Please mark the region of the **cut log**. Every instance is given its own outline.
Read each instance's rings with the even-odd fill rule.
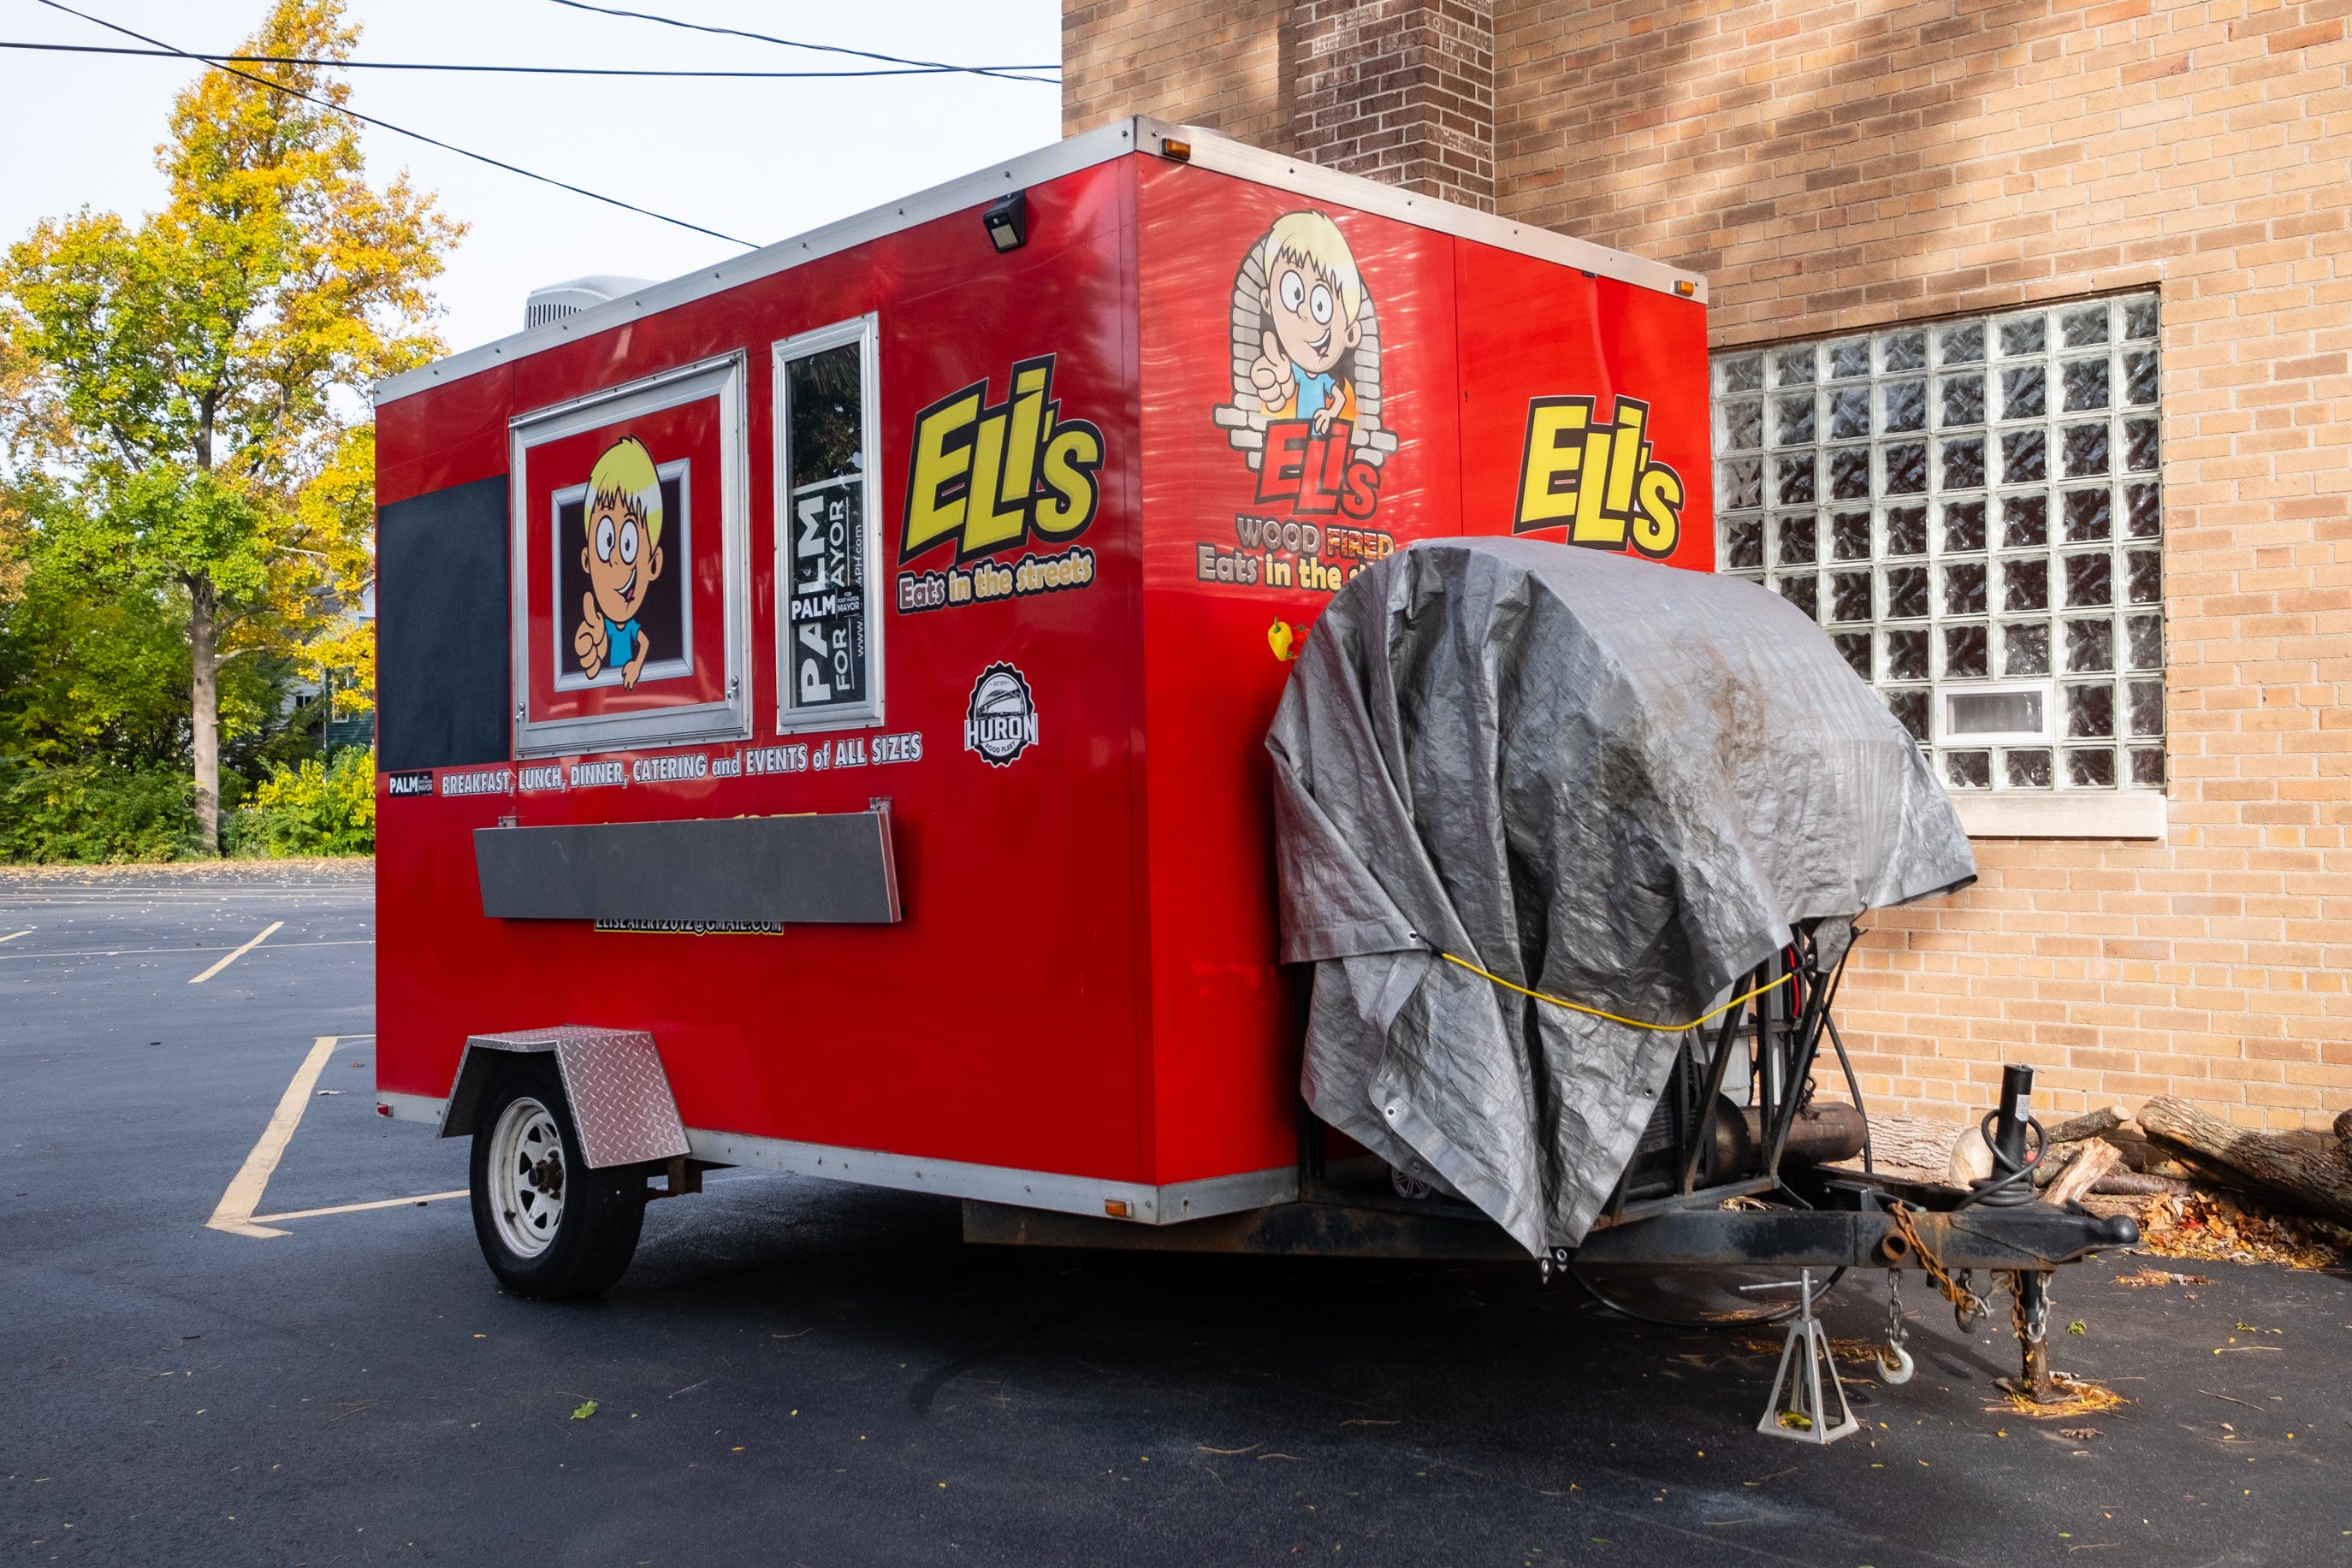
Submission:
[[[2344,1225],[2352,1225],[2352,1161],[2341,1153],[2318,1153],[2281,1138],[2234,1126],[2183,1101],[2161,1097],[2143,1106],[2137,1121],[2151,1140],[2178,1147],[2204,1164],[2219,1166],[2284,1206]]]
[[[2076,1143],[2102,1135],[2120,1126],[2129,1119],[2129,1113],[2122,1104],[2115,1104],[2081,1114],[2059,1124],[2049,1133],[2049,1142],[2054,1145]]]
[[[1946,1180],[1952,1185],[1965,1186],[1977,1180],[1988,1179],[1992,1173],[1993,1164],[1990,1151],[1979,1126],[1970,1126],[1962,1131],[1954,1141],[1947,1161]]]
[[[2134,1123],[2105,1135],[2106,1141],[2116,1144],[2123,1152],[2126,1165],[2132,1172],[2185,1181],[2195,1179],[2200,1174],[2180,1163],[2172,1145],[2158,1145],[2149,1142]]]
[[[2080,1155],[2088,1145],[2082,1144],[2050,1145],[2036,1164],[2031,1179],[2037,1187],[2047,1187],[2072,1161]]]
[[[2343,1145],[2347,1154],[2352,1154],[2352,1108],[2337,1114],[2333,1123],[2333,1129],[2339,1145]]]
[[[2085,1145],[2083,1153],[2074,1159],[2042,1193],[2042,1201],[2062,1207],[2086,1195],[2122,1162],[2121,1151],[2103,1140]]]
[[[2101,1178],[2092,1189],[2096,1196],[2189,1196],[2198,1189],[2189,1181],[2128,1171],[2115,1171]]]

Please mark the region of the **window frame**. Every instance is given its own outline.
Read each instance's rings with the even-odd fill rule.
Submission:
[[[773,516],[775,730],[780,735],[882,726],[886,722],[887,620],[881,587],[886,568],[880,476],[881,439],[878,314],[869,312],[775,341],[771,345]],[[853,342],[860,348],[861,500],[864,526],[863,556],[866,653],[866,695],[859,701],[795,706],[792,675],[792,485],[790,364],[815,354]]]
[[[516,416],[509,421],[509,596],[513,755],[519,759],[749,739],[751,731],[748,678],[751,632],[746,419],[747,355],[738,350],[656,373]],[[531,639],[530,592],[534,569],[531,546],[542,521],[530,504],[528,457],[538,446],[608,423],[716,397],[719,403],[723,695],[717,700],[618,713],[534,719],[530,715]]]

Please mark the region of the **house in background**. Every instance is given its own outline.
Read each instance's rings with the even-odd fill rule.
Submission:
[[[369,708],[356,714],[338,716],[329,707],[320,729],[320,755],[326,757],[347,747],[373,747],[375,723],[371,692]],[[288,684],[280,717],[288,718],[338,689],[331,674],[325,682],[310,681],[298,675]],[[373,628],[375,619],[376,584],[371,580],[362,591],[356,607],[343,613],[338,633],[354,625]]]
[[[1961,896],[1875,916],[1840,998],[1876,1105],[1973,1119],[2006,1061],[2030,1061],[2059,1110],[2173,1093],[2258,1126],[2324,1125],[2352,1086],[2352,46],[2342,5],[2175,0],[1860,5],[1565,4],[1559,0],[1065,0],[1064,130],[1148,112],[1708,275],[1718,563],[1802,606],[1916,736],[1973,835],[1982,880]]]

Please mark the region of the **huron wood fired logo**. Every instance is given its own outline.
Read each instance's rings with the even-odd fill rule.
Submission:
[[[965,749],[977,753],[992,767],[1005,768],[1038,741],[1038,717],[1032,690],[1024,675],[1008,662],[991,665],[978,677],[970,698],[964,729]]]

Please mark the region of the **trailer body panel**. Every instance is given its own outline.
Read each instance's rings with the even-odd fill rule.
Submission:
[[[1277,967],[1265,726],[1316,612],[1354,570],[1416,538],[1514,530],[1631,550],[1643,494],[1675,477],[1668,564],[1712,566],[1702,289],[1678,296],[1665,269],[1505,224],[1194,135],[1190,164],[1160,155],[1168,130],[1143,122],[953,186],[448,361],[386,386],[379,434],[380,526],[394,556],[404,507],[494,479],[509,487],[511,744],[500,757],[385,756],[379,811],[379,1088],[387,1108],[418,1115],[448,1096],[467,1037],[564,1025],[651,1033],[698,1159],[725,1145],[764,1163],[1015,1203],[1026,1175],[1038,1205],[1160,1221],[1278,1189],[1297,1149],[1298,991]],[[684,821],[866,815],[887,806],[899,919],[861,923],[768,921],[740,901],[698,909],[688,876],[647,917],[503,918],[486,913],[477,836]],[[597,475],[634,438],[658,476],[659,538],[639,526],[641,616],[605,613],[596,518],[628,524],[625,495],[604,507]],[[434,669],[433,607],[415,585],[383,604],[385,708],[480,687]],[[981,221],[989,200],[1017,187],[1026,199],[1027,244],[999,255]],[[1316,286],[1363,340],[1327,365],[1316,346]],[[702,739],[631,741],[631,728],[693,709]],[[1293,305],[1265,258],[1308,260]]]

